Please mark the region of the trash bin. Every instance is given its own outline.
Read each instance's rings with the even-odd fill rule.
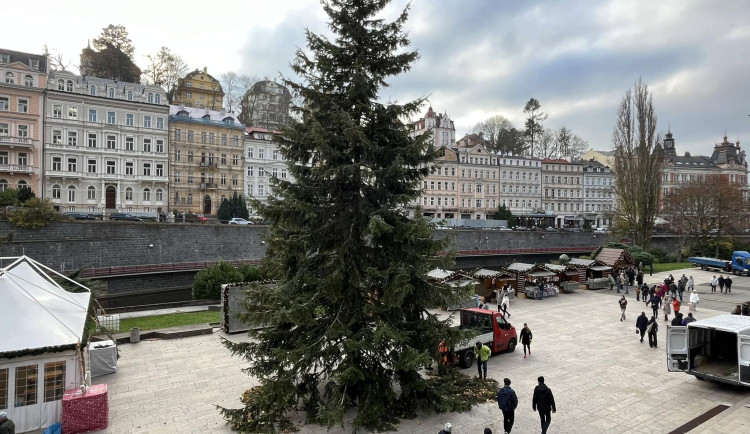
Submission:
[[[136,327],[130,329],[130,343],[136,343],[140,342],[140,329]]]
[[[741,306],[741,314],[744,316],[749,316],[750,314],[750,302],[743,302]]]

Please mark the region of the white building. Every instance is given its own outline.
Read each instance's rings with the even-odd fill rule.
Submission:
[[[441,114],[436,114],[430,106],[425,116],[414,123],[413,135],[418,135],[430,130],[433,145],[436,149],[442,146],[453,147],[456,143],[454,122],[448,117],[447,113]]]
[[[244,190],[247,198],[254,198],[264,203],[271,194],[270,182],[273,177],[288,181],[290,177],[288,173],[287,163],[279,150],[278,145],[273,142],[273,137],[280,132],[257,127],[247,127],[245,134],[244,142],[245,154],[245,181]],[[248,204],[251,215],[257,215],[257,211]]]
[[[593,227],[605,227],[610,225],[611,221],[611,215],[614,209],[614,173],[610,167],[604,165],[594,159],[583,162],[583,194],[584,224]]]
[[[541,174],[542,166],[540,159],[517,156],[497,155],[497,159],[499,167],[500,188],[499,195],[500,205],[504,205],[515,216],[521,217],[539,214],[542,210]]]
[[[66,71],[50,72],[47,89],[44,164],[44,194],[60,211],[77,211],[103,213],[126,212],[152,217],[166,209],[168,196],[168,123],[169,107],[163,88],[92,77],[82,77]]]

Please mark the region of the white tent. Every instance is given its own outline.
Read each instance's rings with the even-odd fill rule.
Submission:
[[[84,331],[91,294],[88,289],[26,256],[0,258],[0,329],[4,332],[0,339],[0,410],[7,412],[19,432],[40,429],[60,420],[61,410],[61,401],[64,390],[78,387],[81,381],[76,345],[83,339]],[[53,276],[80,288],[83,292],[71,292],[58,285]]]

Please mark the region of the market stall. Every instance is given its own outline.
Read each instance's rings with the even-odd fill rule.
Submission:
[[[571,293],[578,289],[580,285],[579,280],[579,272],[575,267],[569,264],[567,265],[553,264],[550,263],[542,265],[545,269],[555,274],[557,278],[556,282],[561,292],[567,293]]]
[[[467,299],[456,305],[447,306],[446,309],[450,311],[464,308],[479,307],[479,295],[476,294],[476,289],[479,281],[458,271],[452,271],[441,269],[433,269],[427,273],[427,277],[433,281],[448,285],[456,290],[467,288],[471,294]]]
[[[610,274],[616,274],[627,269],[632,266],[635,266],[634,260],[628,251],[624,249],[608,248],[602,247],[594,254],[593,259],[601,266],[606,266],[611,268],[611,271],[605,275],[600,276],[602,277],[606,277]],[[608,270],[599,270],[603,272]]]
[[[484,300],[497,302],[496,298],[497,298],[498,291],[506,285],[510,285],[513,289],[516,281],[515,275],[506,271],[499,271],[484,269],[479,269],[470,274],[480,283],[477,286],[477,294],[486,298]]]
[[[41,430],[60,420],[62,415],[62,399],[66,390],[76,389],[84,383],[87,374],[82,362],[85,331],[91,294],[87,288],[75,282],[26,256],[0,258],[0,330],[7,331],[0,340],[0,399],[0,410],[8,413],[8,418],[14,421],[17,432]],[[76,288],[77,292],[71,292],[65,288]]]

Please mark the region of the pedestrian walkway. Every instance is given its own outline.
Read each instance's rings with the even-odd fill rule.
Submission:
[[[730,408],[697,428],[694,432],[709,433],[749,432],[750,412],[744,405],[750,398],[748,390],[699,380],[688,374],[667,372],[664,345],[665,327],[660,328],[658,349],[652,349],[635,334],[635,319],[644,309],[635,300],[634,290],[628,296],[627,321],[620,322],[620,305],[608,289],[562,294],[542,300],[512,299],[509,308],[512,323],[519,330],[526,321],[533,332],[532,356],[524,360],[520,347],[515,353],[493,355],[488,362],[488,375],[500,382],[508,376],[519,398],[513,433],[536,433],[540,431],[538,415],[531,410],[531,398],[537,376],[544,375],[555,396],[558,412],[552,415],[551,433],[668,433],[722,403]],[[244,335],[227,336],[220,332],[210,335],[164,341],[150,340],[120,346],[121,354],[117,373],[96,378],[94,383],[108,383],[110,396],[110,427],[104,433],[231,433],[215,406],[240,407],[240,394],[258,382],[239,371],[246,366],[245,361],[232,356],[221,344],[221,337],[243,341]],[[448,421],[454,426],[454,433],[481,433],[485,426],[502,434],[501,413],[493,401],[463,413],[420,415],[399,425],[399,432],[434,434]],[[324,427],[303,424],[303,415],[293,415],[302,433],[349,434],[354,411],[346,415],[346,425],[328,430]],[[699,308],[696,316],[701,319],[725,312]],[[474,374],[474,368],[463,371],[468,375]]]

